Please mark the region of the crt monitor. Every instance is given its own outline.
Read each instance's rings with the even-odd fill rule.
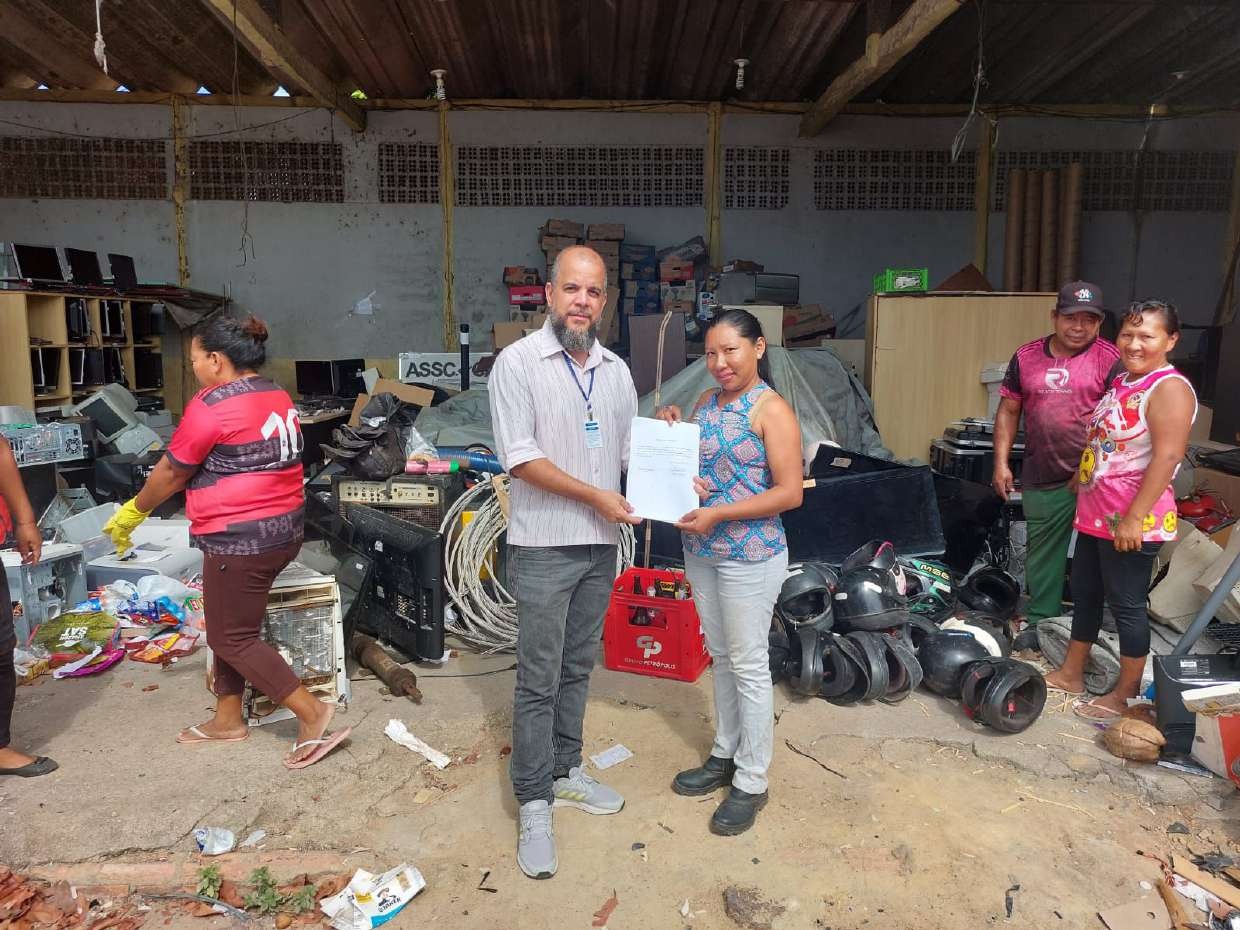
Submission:
[[[108,443],[138,423],[133,411],[136,409],[136,401],[131,394],[119,385],[109,384],[72,409],[73,415],[89,417],[95,425],[97,437],[101,442]]]
[[[96,252],[66,247],[64,251],[70,268],[72,282],[76,285],[98,286],[104,283],[98,257]]]
[[[12,243],[12,250],[15,263],[17,267],[18,277],[33,281],[64,282],[64,276],[55,247],[40,246]]]
[[[108,253],[108,257],[113,285],[119,291],[131,290],[137,287],[138,283],[134,261],[131,256],[112,253]]]

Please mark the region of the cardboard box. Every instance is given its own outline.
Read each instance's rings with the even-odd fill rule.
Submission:
[[[429,389],[413,385],[406,384],[392,379],[381,378],[375,383],[374,394],[391,393],[404,402],[416,405],[423,408],[429,407],[434,399],[434,393]],[[361,412],[372,396],[368,394],[359,394],[350,415],[348,422],[350,426],[356,427],[360,420]]]
[[[707,247],[703,236],[697,236],[677,246],[662,250],[657,253],[660,260],[666,260],[675,259],[692,263],[707,256]]]
[[[619,331],[619,311],[620,295],[618,291],[613,289],[608,293],[599,325],[599,333],[604,345],[613,343],[618,339]]]
[[[1240,534],[1232,533],[1227,545],[1206,570],[1202,572],[1193,585],[1203,603],[1217,587],[1223,576],[1240,554]],[[1232,590],[1219,606],[1216,616],[1233,623],[1240,623],[1240,581],[1233,586]]]
[[[509,286],[509,305],[541,305],[545,304],[546,291],[542,285],[526,285],[522,286]]]
[[[1240,476],[1233,475],[1208,467],[1196,467],[1194,471],[1194,477],[1197,493],[1208,492],[1225,502],[1233,512],[1240,513]]]
[[[747,305],[725,305],[724,309],[740,309],[748,311],[758,319],[762,327],[764,337],[768,345],[783,346],[783,317],[784,307],[777,305],[745,304]]]
[[[627,316],[659,314],[660,310],[660,301],[656,298],[638,297],[640,298],[625,298],[621,303],[622,312]]]
[[[605,258],[614,258],[618,264],[619,260],[620,243],[618,241],[602,240],[588,240],[584,243],[587,247],[591,248]]]
[[[550,256],[555,255],[567,248],[575,246],[580,244],[579,240],[575,238],[552,235],[542,235],[540,242],[540,246],[543,252]]]
[[[629,321],[630,367],[635,387],[639,396],[645,395],[654,389],[658,354],[658,338],[662,315],[633,316]],[[686,366],[686,345],[683,314],[674,314],[668,324],[664,338],[662,376],[664,384]]]
[[[524,324],[528,326],[540,326],[547,314],[543,310],[532,308],[528,305],[524,306],[515,306],[511,308],[510,317],[510,321]]]
[[[521,339],[530,331],[535,331],[544,325],[546,318],[545,314],[527,321],[515,322],[498,322],[493,325],[493,347],[497,351]]]
[[[691,317],[695,315],[696,305],[695,301],[675,300],[665,300],[661,302],[661,312],[669,312],[680,313],[687,317]]]
[[[835,320],[829,315],[813,318],[791,325],[785,324],[783,330],[784,339],[786,343],[804,340],[808,338],[824,338],[833,335],[835,330]]]
[[[686,301],[696,304],[698,291],[696,282],[685,284],[672,284],[661,281],[659,293],[662,301]]]
[[[658,266],[652,262],[622,262],[620,266],[620,277],[625,280],[658,281]]]
[[[634,243],[622,242],[620,249],[620,257],[623,262],[650,264],[656,264],[656,250],[654,246],[643,245]]]
[[[628,298],[643,297],[658,299],[661,295],[659,282],[655,281],[625,280],[622,283],[623,296]]]
[[[743,260],[733,259],[724,264],[721,270],[723,273],[740,272],[760,273],[764,271],[764,266],[759,263],[747,260]]]
[[[539,232],[545,236],[564,237],[579,240],[585,236],[585,228],[583,224],[565,219],[548,219]]]
[[[590,240],[606,240],[619,242],[625,238],[625,225],[621,223],[601,223],[588,225],[586,237]]]
[[[520,266],[505,266],[503,273],[503,283],[508,286],[536,285],[541,283],[539,268]]]
[[[1204,602],[1204,598],[1193,583],[1207,571],[1223,550],[1189,524],[1182,523],[1177,540],[1164,544],[1156,559],[1152,577],[1156,577],[1164,565],[1168,566],[1166,574],[1149,593],[1149,612],[1154,619],[1180,632],[1186,629]]]
[[[694,280],[694,268],[693,263],[677,259],[663,260],[659,266],[659,281],[664,282],[686,282]]]

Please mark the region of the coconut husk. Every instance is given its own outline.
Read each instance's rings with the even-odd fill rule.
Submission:
[[[1159,758],[1161,748],[1165,745],[1166,740],[1158,729],[1145,721],[1132,718],[1122,718],[1110,726],[1103,734],[1103,741],[1107,749],[1114,755],[1131,761],[1154,762]]]

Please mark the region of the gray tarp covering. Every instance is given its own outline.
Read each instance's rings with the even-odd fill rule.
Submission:
[[[872,403],[860,382],[829,348],[788,350],[772,346],[768,351],[774,386],[793,405],[801,426],[804,444],[809,447],[821,441],[833,442],[849,450],[888,460],[894,457],[883,445],[875,426]],[[493,438],[486,390],[469,390],[438,406],[421,411],[415,426],[427,440],[437,445],[456,446],[479,444],[492,448]],[[661,404],[675,403],[687,413],[703,391],[716,385],[701,358],[665,382],[660,393]],[[653,416],[654,402],[653,393],[640,399],[639,411],[642,416]]]

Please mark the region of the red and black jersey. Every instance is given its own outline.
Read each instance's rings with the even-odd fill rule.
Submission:
[[[288,545],[303,536],[304,504],[301,427],[289,394],[267,378],[255,376],[200,390],[187,406],[166,453],[173,466],[196,471],[186,488],[187,510],[193,537],[200,548],[216,554],[253,554]]]

